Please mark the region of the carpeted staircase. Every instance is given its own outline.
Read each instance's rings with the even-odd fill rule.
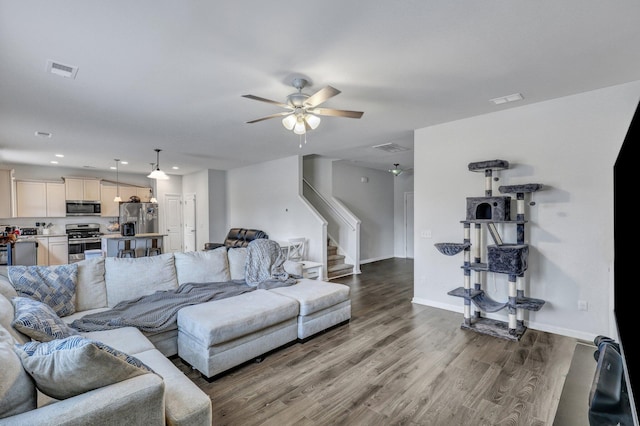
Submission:
[[[347,264],[344,262],[345,256],[337,253],[338,247],[333,245],[331,241],[328,241],[327,250],[327,276],[329,280],[336,278],[354,274],[353,273],[353,264]]]

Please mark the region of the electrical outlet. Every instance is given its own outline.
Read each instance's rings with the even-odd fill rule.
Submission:
[[[578,310],[583,311],[587,311],[588,309],[588,302],[583,300],[579,300],[578,303]]]

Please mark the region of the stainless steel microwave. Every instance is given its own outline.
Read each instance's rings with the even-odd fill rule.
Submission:
[[[100,216],[101,212],[101,205],[99,201],[74,201],[66,200],[66,216]]]

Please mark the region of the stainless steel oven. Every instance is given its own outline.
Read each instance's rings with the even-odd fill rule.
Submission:
[[[88,250],[92,250],[101,249],[101,241],[100,224],[68,224],[66,227],[66,232],[68,236],[68,243],[69,263],[78,262],[85,259],[85,252]]]

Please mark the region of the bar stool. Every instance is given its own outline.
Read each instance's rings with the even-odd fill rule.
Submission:
[[[162,239],[160,238],[151,238],[147,240],[146,241],[146,246],[145,255],[147,256],[151,256],[158,255],[162,254]]]
[[[128,239],[123,240],[118,240],[118,247],[117,245],[118,250],[117,257],[122,258],[128,257],[132,258],[136,258],[135,241]]]

